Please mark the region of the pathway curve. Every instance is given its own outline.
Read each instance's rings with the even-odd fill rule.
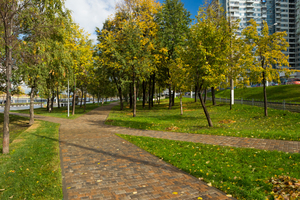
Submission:
[[[199,143],[216,145],[236,147],[245,148],[252,148],[265,150],[289,152],[290,153],[300,153],[300,142],[296,141],[272,140],[268,139],[245,138],[241,137],[219,136],[215,135],[193,134],[174,132],[155,131],[147,130],[140,130],[128,128],[120,127],[112,128],[114,133],[124,134],[126,135],[143,136],[173,140],[184,141]]]
[[[123,129],[105,125],[104,123],[111,109],[115,104],[100,107],[74,120],[62,119],[54,118],[50,117],[36,116],[37,119],[60,123],[60,145],[64,200],[103,199],[103,200],[118,199],[126,200],[171,199],[180,199],[184,200],[195,199],[212,199],[217,200],[234,199],[226,196],[226,194],[216,188],[207,186],[207,184],[173,166],[115,135],[116,131]],[[29,116],[23,114],[16,115]]]

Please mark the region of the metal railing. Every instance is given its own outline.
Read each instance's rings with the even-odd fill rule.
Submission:
[[[300,102],[288,102],[284,100],[280,101],[269,100],[267,103],[267,107],[269,108],[281,110],[285,110],[293,112],[300,112]],[[253,106],[264,107],[264,102],[263,100],[253,99],[246,99],[240,98],[242,99],[235,99],[234,102],[236,104],[240,104],[249,105]],[[215,98],[217,102],[228,104],[230,103],[230,99],[226,98]],[[211,97],[207,97],[208,100],[212,100],[212,98]]]

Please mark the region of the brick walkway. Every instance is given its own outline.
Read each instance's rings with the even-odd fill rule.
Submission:
[[[145,136],[149,137],[166,139],[173,140],[193,142],[198,143],[209,144],[234,147],[251,148],[275,151],[280,151],[294,153],[300,153],[300,142],[296,141],[290,141],[276,140],[264,139],[248,138],[234,137],[224,136],[210,135],[196,134],[192,134],[173,132],[154,131],[146,130],[139,130],[127,128],[120,127],[116,127],[111,130],[115,133],[138,136]]]
[[[175,140],[188,141],[220,145],[263,149],[270,150],[278,150],[290,152],[300,152],[300,142],[269,140],[216,136],[202,135],[167,132],[138,130],[104,125],[104,122],[114,104],[98,108],[74,120],[60,119],[48,117],[36,116],[37,119],[60,123],[60,138],[61,162],[63,177],[63,182],[64,200],[69,199],[134,199],[138,200],[157,199],[198,199],[199,196],[205,199],[233,199],[226,196],[223,192],[208,186],[203,182],[183,172],[130,143],[116,136],[114,133],[145,136]]]

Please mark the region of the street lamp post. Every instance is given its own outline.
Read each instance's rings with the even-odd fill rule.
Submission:
[[[68,93],[67,97],[68,107],[68,118],[69,116],[69,105],[70,107],[69,100],[69,78],[68,80]]]

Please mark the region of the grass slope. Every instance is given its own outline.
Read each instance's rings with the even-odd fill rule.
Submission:
[[[137,117],[132,118],[132,110],[127,107],[122,111],[119,110],[119,106],[114,107],[112,112],[110,113],[106,124],[118,126],[129,127],[139,129],[164,131],[171,130],[179,132],[199,134],[218,135],[255,138],[257,138],[291,140],[300,141],[300,117],[299,113],[294,113],[280,110],[268,109],[269,117],[263,117],[263,108],[245,105],[235,105],[230,112],[228,104],[221,104],[213,107],[210,102],[207,103],[207,107],[211,117],[214,127],[209,127],[200,102],[194,103],[192,99],[184,98],[184,113],[181,117],[179,107],[178,98],[174,107],[170,110],[168,108],[168,104],[167,100],[149,110],[147,108],[143,109],[140,102],[138,103],[137,110]]]
[[[9,126],[10,134],[10,143],[16,138],[24,131],[29,127],[28,123],[28,119],[23,117],[11,115],[9,117],[10,122]],[[2,151],[3,141],[3,125],[4,117],[3,113],[0,113],[0,147],[0,151]]]
[[[90,111],[95,109],[99,107],[98,104],[94,103],[96,104],[86,104],[86,112],[84,112],[84,106],[80,107],[78,104],[75,108],[75,114],[73,117],[72,112],[72,107],[70,107],[70,115],[68,118],[67,113],[67,107],[56,108],[55,107],[51,113],[48,112],[46,108],[42,108],[34,109],[36,115],[48,116],[53,117],[64,118],[71,119],[75,119]],[[29,109],[25,110],[15,110],[10,112],[29,114]],[[104,103],[104,105],[108,105],[110,103],[108,102],[109,103]],[[101,104],[100,105],[101,107]]]
[[[295,154],[273,151],[267,151],[252,149],[236,148],[219,146],[188,142],[176,141],[143,137],[119,135],[121,137],[179,168],[194,176],[212,184],[212,186],[216,187],[228,194],[232,194],[236,199],[266,199],[266,197],[271,197],[272,185],[268,181],[271,177],[275,177],[279,175],[285,175],[300,179],[299,167],[300,163],[300,154]]]
[[[267,87],[267,96],[268,100],[272,100],[281,101],[285,100],[287,102],[300,102],[300,85],[281,85],[279,86],[271,86]],[[251,88],[244,88],[236,89],[234,90],[235,98],[237,98],[263,100],[263,87],[255,87]],[[229,100],[230,96],[230,91],[231,90],[227,89],[226,90],[218,91],[216,93],[216,97],[228,98]],[[207,95],[211,96],[211,92]]]
[[[39,127],[23,132],[19,136],[10,146],[10,155],[0,155],[0,199],[41,199],[45,200],[52,199],[62,199],[62,185],[60,165],[59,154],[59,144],[58,140],[59,136],[59,125],[53,123],[36,121],[41,124]]]

